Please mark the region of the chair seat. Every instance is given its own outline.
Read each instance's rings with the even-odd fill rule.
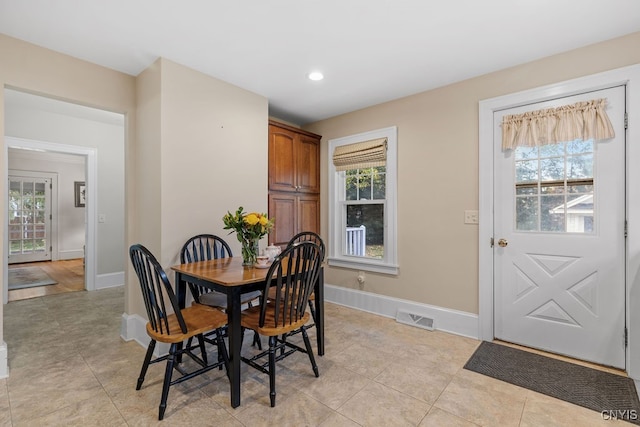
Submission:
[[[154,331],[150,323],[147,323],[147,333],[154,340],[165,343],[179,343],[189,338],[223,326],[227,323],[227,315],[215,308],[199,304],[195,304],[191,306],[181,310],[187,329],[187,333],[182,333],[177,318],[175,314],[170,314],[167,318],[169,326],[169,331],[164,331],[164,333]]]
[[[205,305],[215,307],[219,307],[225,309],[227,308],[227,295],[221,292],[211,291],[213,292],[206,293],[199,296],[199,303]],[[253,291],[241,295],[241,304],[245,304],[258,298],[262,295],[260,291]]]
[[[272,307],[267,309],[265,317],[265,326],[261,327],[259,326],[261,307],[257,306],[255,307],[251,307],[242,312],[241,321],[242,327],[254,330],[261,335],[268,336],[276,336],[284,334],[300,328],[307,323],[310,317],[309,313],[305,312],[303,316],[298,321],[281,326],[274,327],[274,314],[275,310]],[[279,310],[284,310],[286,309],[283,304]],[[274,304],[267,303],[268,306]]]

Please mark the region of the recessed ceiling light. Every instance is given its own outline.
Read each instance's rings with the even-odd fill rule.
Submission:
[[[308,78],[313,81],[319,81],[323,79],[324,77],[322,73],[317,71],[316,71],[308,74]]]

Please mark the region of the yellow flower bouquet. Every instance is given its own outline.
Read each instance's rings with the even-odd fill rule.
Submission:
[[[243,265],[253,266],[256,260],[258,253],[258,244],[259,240],[270,232],[274,224],[273,220],[268,218],[266,214],[253,212],[249,213],[245,213],[242,206],[233,214],[229,212],[223,216],[224,229],[230,229],[230,234],[235,231],[238,240],[242,246]]]

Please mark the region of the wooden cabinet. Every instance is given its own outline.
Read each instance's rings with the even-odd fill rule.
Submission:
[[[269,188],[269,198],[268,203],[269,217],[275,219],[275,225],[269,236],[269,243],[281,246],[285,246],[294,235],[301,231],[313,231],[319,234],[320,228],[320,136],[270,120],[269,125],[269,174],[268,178]]]
[[[270,121],[269,128],[269,191],[319,193],[320,187],[319,154],[320,136],[306,132]]]
[[[269,194],[269,218],[275,218],[275,222],[273,230],[269,233],[269,243],[284,247],[293,236],[299,232],[304,231],[313,231],[318,233],[320,226],[319,195],[313,194],[300,194],[280,192],[273,192]]]

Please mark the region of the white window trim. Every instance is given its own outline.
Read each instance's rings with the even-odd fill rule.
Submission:
[[[329,140],[329,224],[328,265],[333,266],[397,275],[399,268],[397,260],[397,126],[380,129],[340,138]],[[346,219],[341,210],[341,205],[338,201],[338,195],[344,193],[344,180],[340,179],[331,159],[335,147],[380,138],[387,138],[386,176],[384,222],[385,257],[381,260],[344,255],[343,249],[346,245],[344,232]]]

